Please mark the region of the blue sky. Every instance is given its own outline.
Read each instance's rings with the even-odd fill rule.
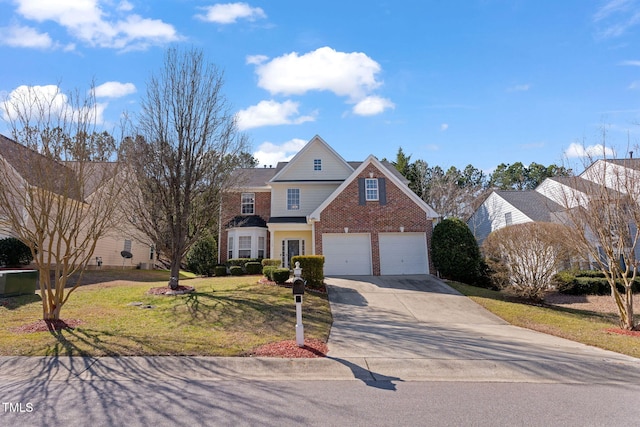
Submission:
[[[579,160],[583,150],[598,152],[605,128],[607,145],[624,157],[628,141],[633,145],[640,143],[640,0],[498,0],[332,1],[313,2],[280,0],[228,3],[194,0],[157,1],[115,0],[0,0],[0,94],[4,100],[32,85],[45,92],[59,85],[62,90],[85,89],[95,80],[105,128],[113,127],[124,110],[135,115],[150,72],[160,68],[166,46],[201,48],[209,60],[225,71],[225,94],[237,112],[240,126],[250,137],[253,152],[264,165],[288,159],[317,133],[347,160],[364,160],[369,154],[393,160],[400,146],[413,160],[422,159],[432,165],[464,167],[468,163],[488,172],[501,163],[558,163]]]

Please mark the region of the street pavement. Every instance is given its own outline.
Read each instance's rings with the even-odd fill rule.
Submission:
[[[334,321],[328,342],[329,352],[327,358],[309,359],[183,357],[102,357],[98,358],[62,357],[0,357],[0,384],[37,378],[49,381],[100,380],[118,381],[155,380],[213,381],[238,379],[268,381],[291,380],[433,381],[592,384],[640,384],[640,359],[626,356],[509,325],[431,275],[414,276],[354,277],[332,277],[326,279]]]

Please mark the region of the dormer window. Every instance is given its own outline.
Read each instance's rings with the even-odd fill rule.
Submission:
[[[255,193],[242,193],[241,198],[241,213],[244,215],[253,215],[255,212]]]
[[[320,159],[314,159],[313,168],[314,171],[321,171],[322,169],[322,160]]]

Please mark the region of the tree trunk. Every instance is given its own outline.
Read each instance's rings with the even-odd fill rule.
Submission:
[[[178,257],[174,256],[171,261],[171,266],[170,270],[171,276],[168,285],[170,289],[174,290],[178,288],[179,284],[180,264],[180,260]]]

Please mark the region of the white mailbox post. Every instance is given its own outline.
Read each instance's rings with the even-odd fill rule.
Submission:
[[[294,298],[296,306],[296,342],[299,347],[304,347],[304,327],[302,321],[302,298],[304,291],[305,282],[301,277],[302,270],[299,262],[296,262],[294,270],[293,291]]]

